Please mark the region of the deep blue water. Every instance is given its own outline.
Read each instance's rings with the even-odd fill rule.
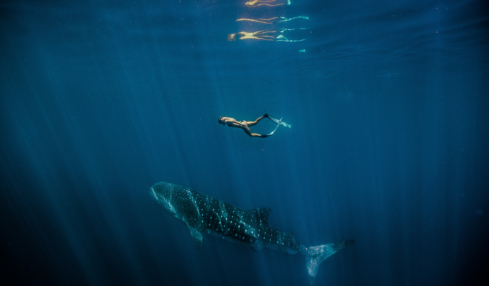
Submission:
[[[489,139],[489,67],[488,4],[484,1],[351,1],[295,0],[285,8],[246,8],[245,0],[85,1],[17,1],[0,3],[0,140],[1,202],[0,207],[1,285],[308,285],[304,257],[267,249],[256,252],[214,236],[204,235],[204,252],[197,251],[186,226],[169,215],[149,195],[149,187],[159,181],[173,182],[244,208],[271,207],[270,225],[282,231],[292,231],[299,242],[310,245],[353,239],[357,242],[323,262],[313,285],[487,285],[489,268]],[[304,42],[227,41],[227,34],[262,29],[265,25],[234,21],[238,18],[263,18],[305,16],[311,19],[275,24],[282,28],[308,28],[290,37],[307,37]],[[217,124],[219,115],[252,120],[267,112],[293,125],[291,129],[281,128],[270,139],[250,138],[242,131]],[[263,121],[251,130],[264,134],[274,128],[270,121]]]

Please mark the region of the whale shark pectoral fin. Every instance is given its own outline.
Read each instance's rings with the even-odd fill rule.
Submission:
[[[192,227],[188,226],[192,237],[195,244],[198,250],[202,252],[203,250],[203,236],[201,232],[200,232],[196,229]]]

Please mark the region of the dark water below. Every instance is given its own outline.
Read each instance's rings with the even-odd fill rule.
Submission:
[[[489,67],[488,4],[484,1],[293,1],[288,7],[251,9],[244,6],[245,0],[225,1],[216,0],[102,1],[3,1],[0,5],[0,139],[1,202],[0,207],[1,285],[308,285],[304,257],[266,249],[256,252],[213,236],[204,236],[204,252],[197,252],[186,226],[165,213],[149,196],[149,187],[159,181],[172,182],[212,196],[244,209],[271,207],[270,225],[282,231],[292,231],[299,242],[309,245],[353,239],[356,243],[322,263],[314,285],[482,285],[488,282],[489,152]],[[219,115],[252,120],[265,113],[284,118],[293,128],[279,128],[272,138],[249,138],[243,131],[216,124]],[[227,41],[227,34],[269,28],[308,28],[286,34],[291,39],[305,37],[304,42]],[[234,21],[238,18],[263,18],[305,16],[309,18],[271,25]],[[275,127],[265,120],[251,130],[264,134]]]

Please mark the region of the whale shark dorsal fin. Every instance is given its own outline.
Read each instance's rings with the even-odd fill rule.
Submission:
[[[269,208],[259,208],[255,209],[248,210],[245,212],[245,216],[252,219],[256,219],[258,223],[262,222],[260,223],[267,225],[270,223],[268,222],[271,211],[271,209]]]
[[[196,229],[192,227],[188,226],[192,237],[194,242],[196,246],[199,251],[203,251],[203,236],[201,232],[200,232]]]
[[[296,240],[292,232],[284,232],[283,235],[283,239],[287,239],[294,242],[295,244]]]
[[[269,208],[259,208],[258,210],[259,214],[259,218],[265,223],[265,221],[268,225],[268,221],[271,213],[271,209]]]

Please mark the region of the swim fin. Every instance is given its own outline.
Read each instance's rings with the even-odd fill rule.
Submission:
[[[277,125],[273,131],[270,133],[266,135],[271,136],[276,132],[276,131],[281,124],[282,122],[282,117],[277,123]]]
[[[281,120],[283,119],[280,119],[280,120],[271,116],[267,114],[268,115],[267,118],[268,118],[274,122],[281,125],[285,127],[291,128],[291,125],[286,123]]]

